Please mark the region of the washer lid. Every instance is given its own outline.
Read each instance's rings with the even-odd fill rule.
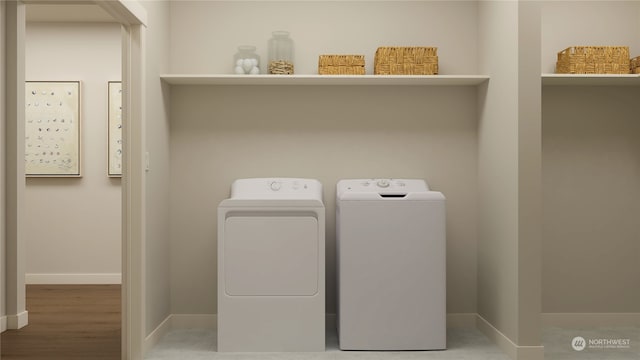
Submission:
[[[344,199],[378,200],[382,199],[407,200],[422,198],[424,194],[433,193],[429,188],[426,182],[421,179],[391,179],[380,178],[376,179],[350,179],[340,180],[337,185],[337,199]]]
[[[318,200],[322,203],[322,184],[317,180],[313,179],[291,178],[250,178],[248,179],[238,179],[233,182],[231,192],[231,199],[249,199],[253,200],[270,199],[283,199]]]

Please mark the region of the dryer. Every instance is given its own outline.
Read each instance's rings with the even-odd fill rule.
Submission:
[[[446,348],[446,262],[445,199],[442,193],[429,190],[425,181],[416,179],[354,179],[339,181],[337,185],[337,217],[338,333],[340,350],[433,350]]]
[[[286,178],[237,179],[232,185],[231,197],[221,202],[218,209],[218,352],[308,352],[325,351],[325,210],[322,200],[322,186],[317,180]]]

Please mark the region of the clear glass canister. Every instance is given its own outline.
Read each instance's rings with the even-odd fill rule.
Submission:
[[[238,52],[234,56],[234,74],[248,74],[255,75],[260,74],[260,59],[256,52],[256,47],[248,45],[238,46]]]
[[[289,36],[289,31],[274,31],[271,38],[268,43],[268,51],[269,57],[268,74],[294,74],[293,55],[293,41]]]

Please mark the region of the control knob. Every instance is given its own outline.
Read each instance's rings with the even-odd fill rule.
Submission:
[[[390,183],[388,179],[379,179],[377,182],[377,186],[383,188],[385,188],[389,187]]]
[[[270,189],[273,191],[278,191],[280,190],[282,185],[281,182],[277,181],[272,181],[270,184]]]

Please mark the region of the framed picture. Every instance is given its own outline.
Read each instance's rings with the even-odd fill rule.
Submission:
[[[122,143],[123,143],[122,136],[122,86],[121,82],[112,81],[108,83],[108,175],[111,177],[122,177],[122,156],[123,152]]]
[[[25,174],[29,177],[81,177],[81,152],[80,81],[66,81],[44,82],[27,81],[25,85]]]

